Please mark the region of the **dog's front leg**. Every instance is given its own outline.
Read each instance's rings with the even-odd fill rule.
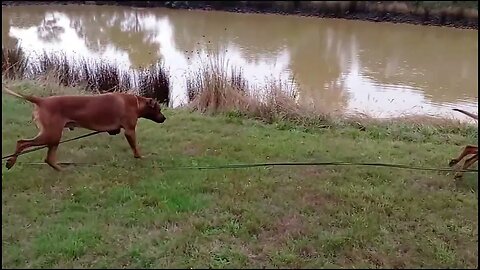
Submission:
[[[465,156],[478,153],[478,147],[473,145],[467,145],[462,152],[458,157],[453,159],[449,162],[449,166],[451,167],[455,165],[462,160]]]
[[[134,127],[133,129],[129,128],[130,129],[125,129],[125,136],[133,152],[135,158],[141,158],[141,156],[137,147],[136,142],[136,133]]]
[[[461,169],[462,170],[466,170],[472,165],[476,162],[478,161],[478,154],[475,154],[475,155],[467,159],[464,163]],[[456,171],[454,178],[457,179],[461,179],[463,176],[463,172],[459,171],[457,173]]]

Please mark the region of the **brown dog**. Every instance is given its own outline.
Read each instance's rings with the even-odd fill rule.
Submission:
[[[160,106],[155,100],[125,93],[113,93],[94,95],[79,95],[40,97],[21,95],[5,88],[6,92],[12,95],[26,100],[34,104],[33,119],[36,124],[39,131],[38,135],[32,139],[22,139],[17,141],[16,148],[14,156],[7,160],[6,168],[9,169],[13,167],[19,154],[28,147],[47,145],[48,149],[47,156],[45,162],[56,170],[60,171],[61,167],[56,163],[56,151],[62,135],[62,132],[65,127],[71,129],[75,127],[80,127],[97,131],[105,131],[112,135],[119,134],[123,127],[125,136],[133,152],[135,158],[142,158],[136,144],[136,135],[135,130],[138,118],[145,118],[153,121],[157,123],[163,123],[167,118],[162,114]]]
[[[478,146],[471,145],[467,145],[462,152],[459,157],[453,159],[449,162],[449,166],[451,167],[455,165],[461,161],[465,156],[469,155],[473,155],[465,161],[462,167],[462,171],[467,169],[476,162],[478,161]],[[457,111],[467,115],[477,120],[478,120],[478,115],[473,114],[460,109],[454,109],[452,110]],[[463,176],[463,172],[456,172],[454,178],[457,179],[461,178]]]

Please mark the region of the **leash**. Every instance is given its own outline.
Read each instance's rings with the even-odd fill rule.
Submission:
[[[69,139],[61,141],[58,143],[60,144],[71,141],[76,140],[87,137],[97,134],[101,133],[101,131],[96,131],[94,132],[93,132],[79,136]],[[18,154],[18,156],[35,151],[48,147],[46,146],[42,146],[40,147],[32,148],[22,152]],[[15,156],[15,154],[12,154],[2,157],[2,160],[8,158]]]
[[[280,162],[276,163],[254,163],[234,164],[203,166],[157,166],[157,168],[168,170],[191,170],[195,169],[200,170],[225,169],[237,169],[246,168],[263,167],[286,166],[369,166],[386,167],[404,169],[429,171],[452,172],[452,168],[428,168],[398,164],[380,163],[361,163],[339,162]],[[96,131],[61,141],[59,144],[76,140],[101,133],[101,131]],[[101,164],[89,163],[63,162],[58,162],[59,165],[77,165],[92,166],[107,166]],[[48,146],[41,146],[24,151],[18,154],[18,156],[45,148]],[[469,173],[474,172],[478,173],[478,169],[470,169],[466,170],[457,170],[457,172],[464,172]],[[16,162],[21,164],[38,165],[45,165],[45,163],[25,162]],[[2,160],[14,156],[14,153],[3,157]],[[109,166],[118,167],[111,164]]]
[[[403,169],[418,170],[429,171],[452,172],[452,168],[429,168],[397,164],[381,163],[361,163],[339,162],[281,162],[277,163],[256,163],[234,164],[203,166],[155,166],[156,168],[168,170],[202,170],[225,169],[236,169],[260,167],[289,166],[368,166],[387,167]],[[104,167],[102,166],[119,167],[111,164],[107,165],[92,163],[63,162],[58,162],[59,165],[70,165],[97,166]],[[469,169],[467,170],[457,170],[457,172],[462,172],[471,173],[478,172],[478,169]],[[45,165],[45,163],[25,162],[17,162],[19,163],[33,165]]]

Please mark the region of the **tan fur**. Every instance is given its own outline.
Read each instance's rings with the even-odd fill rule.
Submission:
[[[449,162],[449,166],[453,166],[457,164],[465,157],[469,155],[473,155],[471,157],[466,159],[461,169],[464,170],[468,169],[473,164],[478,161],[478,146],[476,145],[467,145],[462,152],[458,157],[453,159]],[[454,109],[452,110],[457,111],[467,115],[474,119],[478,120],[478,115],[473,114],[460,109]],[[463,172],[457,171],[455,174],[455,179],[457,179],[462,178],[463,174]]]
[[[45,162],[53,168],[57,170],[62,170],[56,162],[56,151],[62,135],[62,130],[66,127],[72,129],[75,127],[80,127],[97,131],[105,131],[112,135],[120,133],[121,129],[124,129],[125,136],[133,152],[135,158],[141,158],[136,142],[136,137],[135,130],[138,118],[145,118],[161,124],[166,120],[165,116],[161,113],[160,105],[151,99],[124,93],[113,93],[81,96],[77,95],[43,97],[27,96],[16,93],[4,86],[4,90],[9,94],[36,104],[31,117],[40,131],[34,139],[23,139],[17,141],[16,150],[13,156],[8,160],[6,165],[7,169],[13,167],[19,154],[24,150],[30,147],[46,145],[48,148],[47,156]]]

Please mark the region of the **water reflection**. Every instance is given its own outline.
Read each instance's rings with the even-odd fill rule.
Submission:
[[[218,57],[228,60],[230,66],[241,67],[250,84],[261,85],[268,76],[288,81],[293,77],[300,92],[299,102],[312,102],[325,110],[346,113],[363,112],[373,116],[384,117],[413,113],[449,116],[460,118],[464,116],[451,112],[452,106],[472,111],[478,110],[478,52],[477,31],[446,28],[339,20],[325,20],[287,16],[159,9],[137,9],[120,7],[92,6],[28,6],[24,7],[2,7],[2,45],[10,46],[19,42],[27,52],[38,52],[43,50],[64,51],[71,55],[80,55],[113,60],[125,68],[137,68],[147,66],[161,60],[169,69],[172,76],[172,97],[175,106],[186,100],[185,85],[186,74],[199,68],[201,62]]]

